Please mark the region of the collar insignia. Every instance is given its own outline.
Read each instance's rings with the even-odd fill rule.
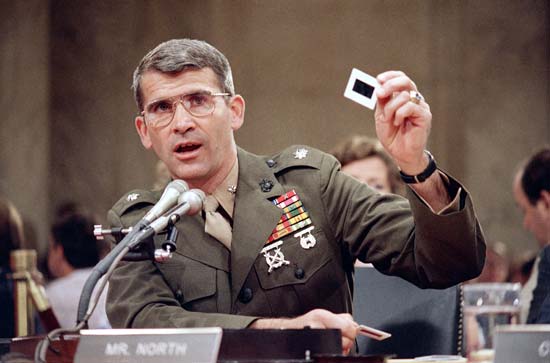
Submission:
[[[128,195],[126,199],[128,200],[126,201],[133,201],[137,200],[137,198],[141,195],[137,193],[132,193]]]
[[[298,148],[293,154],[295,159],[301,159],[299,160],[306,158],[308,153],[308,150],[304,148]]]

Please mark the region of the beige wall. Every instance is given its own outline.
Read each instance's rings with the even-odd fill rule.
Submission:
[[[334,0],[274,1],[86,1],[27,1],[23,3],[2,1],[2,35],[0,43],[2,109],[9,111],[2,122],[0,143],[1,191],[38,225],[42,241],[54,205],[68,198],[77,199],[102,215],[126,190],[152,184],[154,157],[143,151],[132,125],[136,111],[129,88],[132,71],[145,52],[163,40],[182,36],[206,39],[225,53],[233,65],[236,88],[247,100],[246,124],[237,134],[238,144],[256,153],[271,153],[291,143],[305,143],[327,151],[335,142],[353,133],[374,134],[372,112],[341,96],[352,66],[373,74],[389,69],[402,69],[413,77],[431,105],[434,118],[430,147],[441,166],[463,180],[473,195],[487,238],[506,241],[515,253],[535,246],[532,238],[521,230],[520,216],[511,197],[510,186],[514,166],[537,146],[550,141],[550,6],[548,0],[530,1],[528,7],[522,0],[454,1],[338,1]]]
[[[43,254],[46,248],[47,224],[43,223],[48,214],[48,204],[52,197],[49,192],[50,158],[49,93],[49,56],[48,3],[41,1],[1,1],[0,30],[0,106],[1,113],[0,126],[0,193],[12,201],[22,213],[25,219],[35,226],[36,232],[26,231],[29,237],[35,234],[39,236],[38,246]]]

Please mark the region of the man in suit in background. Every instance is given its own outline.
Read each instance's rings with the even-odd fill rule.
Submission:
[[[545,147],[531,156],[521,169],[516,174],[513,187],[515,199],[523,214],[523,227],[532,233],[542,248],[539,258],[537,282],[530,305],[527,323],[550,323],[550,206],[550,147]]]

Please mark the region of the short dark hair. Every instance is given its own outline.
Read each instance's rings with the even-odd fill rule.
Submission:
[[[53,243],[62,246],[64,253],[66,259],[71,266],[77,268],[93,267],[99,261],[100,255],[100,249],[93,232],[95,221],[93,217],[83,212],[76,211],[62,214],[58,218],[53,224],[51,230],[53,239]]]
[[[233,95],[235,94],[231,68],[227,58],[217,49],[206,42],[192,39],[173,39],[160,44],[145,55],[134,72],[132,88],[134,92],[135,101],[140,111],[144,109],[143,100],[143,96],[140,83],[142,75],[147,71],[152,69],[164,73],[170,73],[175,74],[190,68],[194,69],[211,68],[217,77],[223,92]]]
[[[539,199],[543,190],[550,191],[550,147],[546,146],[534,154],[526,163],[521,176],[521,186],[529,201],[533,205],[535,205]]]

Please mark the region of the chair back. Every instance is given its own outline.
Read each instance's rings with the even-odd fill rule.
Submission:
[[[357,267],[355,271],[354,296],[354,317],[357,322],[391,333],[392,337],[382,341],[377,341],[360,335],[357,340],[359,354],[395,354],[397,358],[410,358],[428,355],[449,355],[462,354],[462,324],[461,289],[459,285],[446,289],[421,289],[410,283],[398,277],[384,275],[372,267]]]

